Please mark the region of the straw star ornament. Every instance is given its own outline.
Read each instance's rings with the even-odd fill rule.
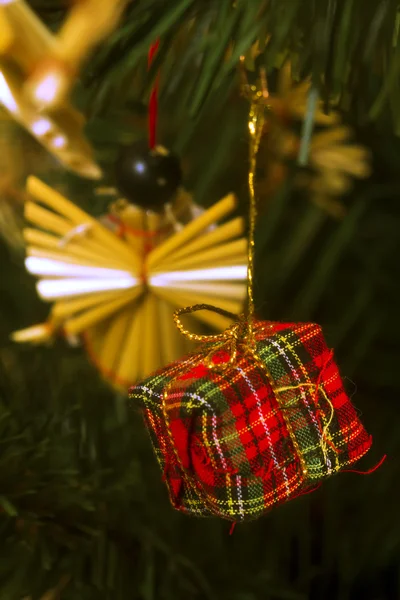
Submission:
[[[238,314],[246,297],[247,239],[243,237],[243,219],[236,217],[219,226],[214,225],[233,211],[236,205],[236,197],[230,194],[183,227],[169,233],[156,221],[161,217],[147,215],[147,231],[132,227],[139,216],[143,219],[146,214],[136,207],[128,206],[120,212],[120,226],[117,232],[112,231],[35,177],[29,177],[27,187],[30,197],[25,206],[25,218],[34,225],[23,230],[27,246],[26,269],[38,278],[37,291],[43,300],[53,303],[48,322],[13,333],[13,339],[18,342],[46,342],[59,332],[72,336],[82,336],[89,355],[104,377],[120,390],[125,390],[139,379],[188,351],[188,343],[177,330],[171,316],[176,308],[199,303],[216,303],[230,313]],[[229,324],[228,317],[203,311],[188,316],[196,330],[201,324],[224,330]],[[158,238],[154,234],[162,229],[163,233]],[[148,245],[149,236],[152,241],[152,250]]]
[[[326,115],[324,104],[317,96],[314,107],[310,102],[312,88],[310,78],[297,83],[292,76],[291,64],[287,62],[280,69],[276,94],[269,93],[265,80],[265,95],[268,112],[263,132],[267,141],[262,150],[265,169],[265,175],[258,187],[260,195],[267,198],[273,194],[289,173],[289,164],[296,162],[302,167],[297,173],[295,181],[298,186],[306,189],[310,200],[335,217],[344,217],[345,208],[338,198],[351,188],[353,180],[367,178],[371,171],[369,151],[363,146],[352,141],[353,133],[351,128],[342,124],[339,113],[332,109]],[[319,129],[315,132],[311,132],[310,139],[305,143],[307,159],[301,161],[302,139],[307,136],[300,136],[294,125],[303,122],[303,127],[307,120]]]

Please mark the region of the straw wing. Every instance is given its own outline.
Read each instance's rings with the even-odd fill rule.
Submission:
[[[136,210],[127,211],[126,224],[130,225],[121,236],[109,229],[51,188],[34,177],[30,177],[27,186],[30,198],[25,207],[25,216],[32,226],[25,228],[24,235],[27,245],[26,268],[38,278],[37,289],[41,298],[53,304],[48,323],[14,333],[15,341],[44,341],[58,330],[74,336],[82,336],[91,359],[106,378],[117,388],[125,390],[139,379],[189,351],[188,342],[177,331],[171,316],[176,308],[199,303],[214,304],[232,313],[240,313],[246,295],[247,241],[243,236],[243,220],[237,217],[217,227],[217,222],[230,214],[236,206],[236,197],[228,195],[185,226],[165,237],[147,253],[137,225],[141,222]],[[221,330],[229,325],[229,318],[206,311],[200,311],[188,316],[188,326],[194,331],[202,330],[203,325]],[[159,221],[153,219],[155,228]]]

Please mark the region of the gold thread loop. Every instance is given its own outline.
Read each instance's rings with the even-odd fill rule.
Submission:
[[[236,325],[235,323],[225,331],[219,334],[206,335],[194,334],[185,329],[181,321],[180,316],[185,314],[189,314],[203,310],[208,310],[229,318],[236,321],[239,316],[215,306],[207,304],[197,304],[191,306],[179,309],[175,311],[173,316],[175,324],[180,332],[181,333],[190,340],[206,342],[216,342],[225,340],[231,335],[230,332]]]
[[[201,342],[212,343],[213,347],[205,358],[205,363],[208,368],[223,369],[232,364],[236,361],[238,344],[241,343],[247,346],[252,347],[251,341],[248,340],[246,334],[247,321],[245,315],[236,315],[218,307],[207,304],[199,304],[179,309],[174,314],[174,321],[179,331],[188,339]],[[181,315],[194,313],[200,310],[208,310],[235,320],[233,324],[220,334],[207,335],[195,334],[187,330],[183,325],[180,318]],[[227,344],[229,345],[229,361],[222,363],[214,363],[213,358],[217,351],[224,349]]]

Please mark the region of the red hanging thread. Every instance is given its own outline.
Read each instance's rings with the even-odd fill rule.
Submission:
[[[152,231],[140,229],[135,229],[129,226],[122,222],[120,218],[112,214],[108,214],[108,219],[113,223],[117,225],[118,227],[116,234],[119,237],[124,238],[125,234],[129,234],[136,237],[140,238],[144,238],[146,241],[153,242],[155,238],[160,235],[169,233],[172,229],[172,225],[166,225],[163,227]]]
[[[149,145],[151,149],[155,147],[156,143],[156,135],[158,115],[158,99],[159,79],[159,75],[157,75],[154,86],[151,92],[149,103],[148,118],[149,140]],[[159,39],[153,44],[151,45],[148,56],[148,68],[150,68],[155,55],[159,47]]]
[[[377,465],[376,465],[369,470],[367,471],[362,471],[350,469],[341,471],[344,473],[353,473],[361,475],[369,475],[373,473],[380,468],[385,461],[388,455],[384,455]]]
[[[149,146],[152,150],[156,145],[156,139],[158,115],[158,102],[159,80],[159,74],[157,74],[153,88],[150,95],[148,111],[148,130]],[[151,45],[148,56],[148,69],[149,69],[158,50],[159,46],[159,41],[158,39]],[[153,244],[147,239],[144,248],[144,255],[146,256],[153,248]]]
[[[298,498],[302,496],[308,495],[312,493],[320,488],[322,484],[320,483],[310,488],[300,492],[292,497],[292,499]]]

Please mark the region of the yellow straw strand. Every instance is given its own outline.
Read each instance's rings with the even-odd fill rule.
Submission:
[[[232,256],[242,255],[245,263],[246,256],[246,252],[248,248],[248,244],[246,238],[242,238],[237,240],[201,251],[197,253],[175,260],[173,256],[170,263],[167,256],[162,270],[183,270],[209,266],[219,265],[221,260],[228,259]]]
[[[207,235],[196,238],[191,242],[171,253],[166,259],[166,263],[172,263],[178,259],[185,258],[201,251],[224,243],[243,234],[244,224],[243,218],[238,217],[216,228],[208,233]],[[160,265],[165,263],[164,261],[160,261]]]
[[[148,375],[160,366],[161,358],[159,345],[156,341],[158,338],[158,332],[160,328],[159,316],[157,308],[157,299],[152,295],[147,295],[144,300],[144,311],[143,318],[141,322],[141,331],[136,343],[138,347],[141,346],[142,357],[143,361],[143,369],[142,376]]]
[[[161,348],[162,356],[162,362],[166,364],[171,362],[181,355],[185,354],[185,340],[183,336],[181,336],[174,324],[172,317],[174,312],[174,308],[170,303],[159,297],[158,302],[161,330],[161,336],[163,340],[163,344]]]
[[[90,308],[121,297],[121,291],[118,290],[100,293],[93,293],[88,296],[82,296],[69,300],[63,300],[55,303],[52,309],[51,314],[55,320],[63,320]]]
[[[78,243],[72,241],[68,243],[64,250],[65,254],[71,255],[91,261],[93,265],[97,265],[106,268],[115,268],[119,269],[124,268],[125,264],[117,257],[113,258],[108,252],[107,256],[104,246],[100,248],[92,242],[88,244],[86,240],[80,239]],[[23,232],[24,239],[29,251],[30,247],[35,246],[39,247],[43,250],[60,250],[60,237],[55,236],[33,228],[25,228]],[[102,254],[98,253],[101,248]]]
[[[133,384],[141,374],[141,355],[143,349],[141,343],[141,323],[143,316],[141,310],[136,308],[131,315],[130,319],[126,325],[126,334],[123,345],[118,349],[119,359],[116,371],[116,380],[129,385]]]
[[[136,289],[127,291],[114,300],[95,307],[80,315],[69,320],[65,324],[65,330],[70,334],[78,334],[104,320],[125,306],[129,303],[134,301],[142,292],[140,287]]]
[[[131,263],[134,268],[139,268],[139,259],[132,249],[123,241],[117,238],[115,234],[108,230],[95,219],[76,206],[57,192],[35,177],[32,176],[28,178],[27,187],[27,191],[33,196],[54,210],[62,214],[76,225],[86,224],[90,224],[91,228],[91,234],[96,240],[101,242],[109,248]]]
[[[67,234],[74,226],[72,222],[38,205],[34,202],[28,201],[25,205],[24,215],[26,220],[44,229],[62,236]]]
[[[202,214],[202,215],[191,222],[180,231],[161,244],[150,253],[148,257],[147,264],[148,269],[155,267],[163,259],[174,251],[193,239],[211,225],[231,212],[236,207],[236,197],[232,194],[230,194],[222,199],[216,204]]]

